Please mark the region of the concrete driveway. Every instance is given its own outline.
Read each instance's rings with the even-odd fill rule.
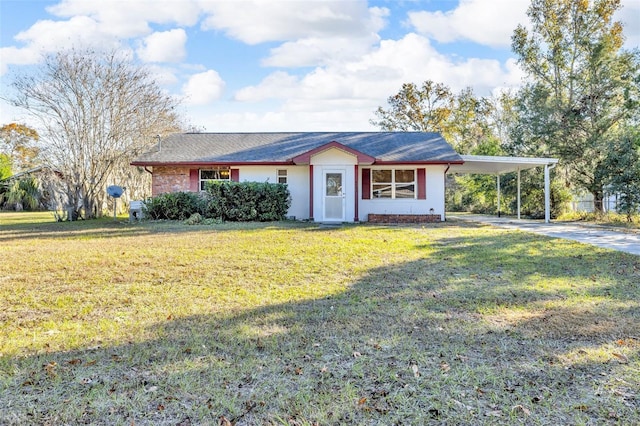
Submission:
[[[600,226],[585,224],[556,222],[546,223],[542,221],[509,218],[504,216],[500,218],[491,216],[466,214],[462,215],[448,214],[447,220],[467,221],[487,224],[504,228],[520,230],[545,235],[551,237],[568,239],[604,248],[616,250],[633,254],[640,256],[640,232],[623,232]]]

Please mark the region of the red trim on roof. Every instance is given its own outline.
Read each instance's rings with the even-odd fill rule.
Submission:
[[[464,164],[464,161],[384,161],[376,160],[375,165],[447,165],[460,164]]]
[[[247,161],[243,162],[222,162],[218,161],[206,162],[133,162],[129,164],[132,166],[150,167],[169,166],[199,167],[222,166],[259,166],[272,165],[276,166],[291,165],[303,165],[309,163],[300,163],[296,160],[303,156],[309,155],[309,159],[313,155],[319,153],[312,150],[307,153],[297,157],[290,161],[270,162],[260,161],[262,162],[251,162]],[[349,153],[358,156],[358,162],[359,164],[372,165],[457,165],[464,164],[464,161],[413,161],[409,162],[403,161],[381,161],[362,153],[361,152],[359,157],[356,150],[349,150],[355,152],[350,152],[345,149]],[[363,155],[368,160],[362,161]],[[370,163],[368,159],[372,159]]]
[[[358,163],[370,164],[375,162],[375,158],[335,141],[333,141],[326,144],[306,152],[291,159],[294,164],[309,164],[311,157],[330,149],[337,149],[357,157]]]
[[[156,167],[163,166],[176,167],[174,166],[195,167],[222,166],[241,166],[264,165],[274,165],[278,166],[287,165],[293,165],[293,161],[267,162],[251,162],[247,161],[243,162],[221,162],[219,161],[205,162],[141,162],[136,161],[129,164],[132,166],[152,166]]]

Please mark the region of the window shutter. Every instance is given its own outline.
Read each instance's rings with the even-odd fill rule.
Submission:
[[[363,168],[362,171],[362,199],[370,199],[371,195],[370,184],[371,176],[371,169],[367,168]]]
[[[420,168],[418,169],[417,170],[417,185],[418,189],[417,198],[422,200],[426,199],[426,169],[424,168]]]
[[[199,190],[199,170],[197,169],[190,169],[190,181],[189,190],[192,192],[198,192]]]
[[[231,179],[231,181],[235,182],[239,182],[239,169],[230,169]]]

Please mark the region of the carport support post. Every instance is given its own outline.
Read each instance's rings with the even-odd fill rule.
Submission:
[[[549,166],[547,163],[544,167],[544,180],[545,210],[545,223],[550,223],[550,185],[549,170]]]
[[[502,216],[501,215],[500,204],[500,174],[497,174],[497,209],[498,217]]]
[[[520,180],[521,176],[521,172],[519,167],[517,170],[517,220],[521,219],[521,182]]]

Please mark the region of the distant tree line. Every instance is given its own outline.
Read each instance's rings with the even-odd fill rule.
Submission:
[[[613,15],[621,6],[619,0],[533,0],[528,10],[529,26],[519,25],[512,36],[512,49],[528,78],[520,91],[503,93],[497,98],[477,97],[470,88],[454,94],[445,84],[427,80],[419,86],[414,83],[405,83],[398,93],[388,99],[388,108],[379,107],[372,123],[384,130],[436,131],[442,133],[460,154],[490,155],[545,156],[560,158],[559,167],[553,170],[552,207],[556,215],[570,198],[568,189],[583,190],[593,195],[595,212],[602,212],[605,191],[620,193],[620,209],[630,217],[640,206],[640,130],[640,51],[623,49],[624,38],[622,24],[613,20]],[[447,198],[449,207],[464,206],[473,210],[488,211],[495,209],[495,184],[493,178],[485,176],[457,177],[449,186]],[[542,208],[542,180],[537,174],[523,173],[523,210],[534,215]],[[515,183],[509,175],[504,180],[504,203],[514,203]]]

